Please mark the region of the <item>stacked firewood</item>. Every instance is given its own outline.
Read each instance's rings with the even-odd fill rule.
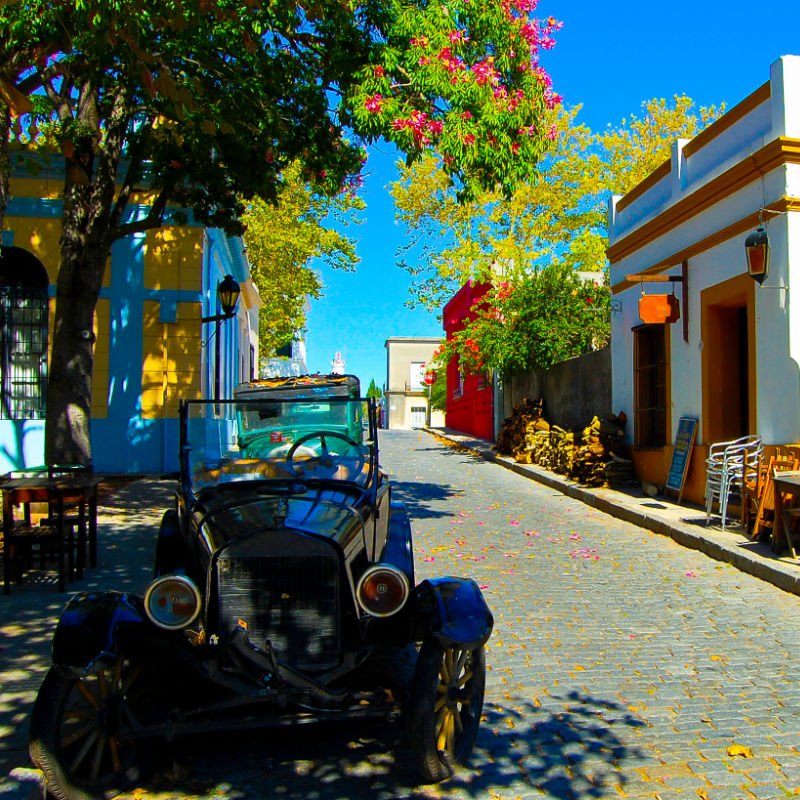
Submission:
[[[517,462],[535,464],[551,471],[566,475],[581,483],[592,486],[606,486],[623,485],[636,482],[631,460],[626,457],[624,438],[625,414],[613,415],[603,420],[596,416],[580,435],[553,425],[544,418],[542,398],[525,400],[514,408],[511,416],[505,420],[495,448],[499,453],[513,456]]]
[[[624,430],[626,415],[622,412],[618,415],[613,415],[602,420],[596,416],[582,432],[582,445],[577,448],[574,454],[572,469],[569,474],[571,478],[589,486],[604,486],[623,485],[636,483],[632,461],[626,457],[627,451],[624,442]]]
[[[498,453],[513,456],[518,462],[531,463],[526,454],[533,448],[533,440],[537,433],[549,431],[550,426],[543,416],[543,402],[541,398],[531,399],[525,398],[522,402],[514,407],[511,416],[506,419],[498,437],[495,448]]]

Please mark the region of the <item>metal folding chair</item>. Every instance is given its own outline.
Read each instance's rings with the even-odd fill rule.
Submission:
[[[734,440],[710,445],[708,457],[706,461],[706,525],[710,524],[711,511],[715,498],[719,505],[723,532],[727,522],[727,510],[730,494],[742,495],[744,483],[747,475],[758,471],[763,449],[761,437],[756,435],[750,435]]]

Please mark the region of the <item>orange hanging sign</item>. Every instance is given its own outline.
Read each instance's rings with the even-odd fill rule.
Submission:
[[[661,323],[674,323],[680,318],[679,303],[678,299],[675,295],[659,294],[643,294],[639,300],[639,313],[640,317],[644,323],[656,324]]]

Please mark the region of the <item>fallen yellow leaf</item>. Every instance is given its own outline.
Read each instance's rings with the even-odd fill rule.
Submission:
[[[741,756],[745,758],[751,758],[753,757],[751,749],[748,747],[740,745],[732,745],[727,748],[727,755],[733,757],[737,756]]]

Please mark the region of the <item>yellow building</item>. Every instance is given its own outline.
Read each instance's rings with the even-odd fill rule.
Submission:
[[[180,400],[203,397],[230,398],[234,385],[255,375],[259,297],[250,277],[242,240],[192,223],[137,233],[114,243],[96,310],[91,432],[93,467],[100,472],[172,472],[178,470],[178,410]],[[37,342],[46,355],[52,336],[62,203],[59,194],[64,181],[54,166],[37,177],[12,180],[12,200],[7,211],[0,268],[1,357],[0,472],[42,463],[47,359],[36,355]],[[229,320],[206,322],[202,319],[220,313],[216,291],[224,275],[232,275],[242,290],[235,316]],[[42,288],[46,276],[46,302],[37,304]],[[137,214],[143,208],[131,207],[130,214]]]

